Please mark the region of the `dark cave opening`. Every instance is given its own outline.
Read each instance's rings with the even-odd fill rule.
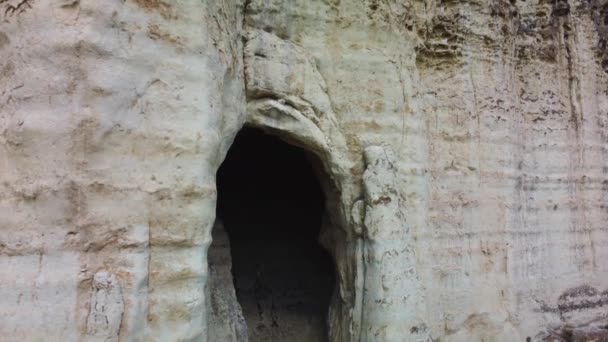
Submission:
[[[254,128],[243,128],[237,136],[217,174],[218,199],[217,214],[229,236],[232,260],[233,279],[237,297],[247,323],[249,341],[327,341],[327,315],[335,283],[335,272],[331,256],[318,242],[325,205],[325,197],[312,165],[313,157],[301,148],[288,144],[279,138]]]

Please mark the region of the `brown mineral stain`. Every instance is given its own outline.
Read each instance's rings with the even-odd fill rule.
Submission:
[[[148,26],[148,37],[154,40],[157,40],[165,42],[170,44],[175,45],[181,46],[182,45],[179,38],[163,31],[162,31],[158,25],[154,24]]]
[[[0,49],[2,49],[2,48],[10,43],[10,39],[9,38],[5,33],[1,32],[0,33]]]
[[[112,90],[96,86],[94,88],[93,86],[90,90],[92,97],[105,97],[110,96],[114,93]]]
[[[11,77],[14,73],[15,67],[14,69],[14,64],[10,61],[8,61],[4,66],[0,67],[0,79]]]
[[[151,11],[158,12],[163,18],[168,19],[175,19],[175,17],[172,13],[170,4],[164,1],[160,0],[134,0],[136,4],[147,11]]]
[[[186,305],[181,305],[176,303],[177,304],[168,305],[167,315],[165,318],[169,321],[177,322],[182,321],[188,321],[192,319],[192,313]]]

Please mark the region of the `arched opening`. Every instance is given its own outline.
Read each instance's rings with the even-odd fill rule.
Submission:
[[[228,234],[232,259],[232,272],[236,295],[246,322],[250,341],[327,341],[327,314],[335,283],[335,273],[332,258],[319,243],[319,234],[325,209],[325,197],[313,167],[315,157],[302,150],[258,129],[244,128],[237,136],[217,174],[218,197],[217,216]]]

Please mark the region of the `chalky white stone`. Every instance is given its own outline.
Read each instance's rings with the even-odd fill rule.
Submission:
[[[338,301],[333,301],[328,322],[332,341],[514,341],[539,340],[572,323],[576,337],[587,323],[600,332],[607,319],[608,263],[607,195],[608,173],[608,51],[608,8],[605,0],[572,1],[266,0],[9,0],[0,2],[0,335],[3,341],[208,341],[210,308],[207,257],[215,215],[216,194],[215,175],[235,136],[244,124],[260,127],[318,156],[327,175],[324,182],[330,219],[320,238],[336,259]],[[212,336],[238,336],[215,330]]]

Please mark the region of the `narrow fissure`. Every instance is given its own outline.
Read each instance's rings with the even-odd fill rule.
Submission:
[[[311,156],[304,151],[258,129],[244,128],[237,136],[217,174],[218,197],[217,216],[223,223],[230,240],[234,286],[247,325],[249,341],[327,341],[327,314],[335,282],[333,263],[330,256],[320,245],[318,241],[325,205],[324,195],[310,162]]]

